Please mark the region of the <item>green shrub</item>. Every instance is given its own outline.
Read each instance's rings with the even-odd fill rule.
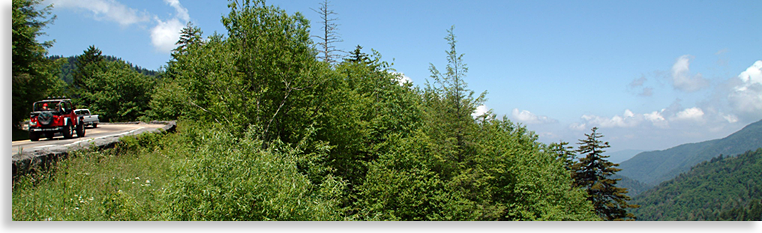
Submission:
[[[164,212],[166,219],[174,220],[340,220],[337,204],[331,197],[341,195],[342,183],[330,177],[319,186],[312,184],[306,175],[300,173],[297,164],[303,153],[299,150],[286,145],[274,145],[267,149],[262,149],[262,141],[248,138],[236,138],[231,134],[221,129],[211,129],[207,131],[190,133],[195,137],[201,137],[200,143],[188,160],[180,162],[172,168],[176,178],[169,181],[162,196],[162,201],[166,204]]]

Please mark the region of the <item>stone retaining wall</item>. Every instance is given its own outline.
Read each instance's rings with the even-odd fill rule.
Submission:
[[[12,155],[12,176],[14,177],[48,167],[52,163],[60,159],[66,158],[69,152],[89,148],[97,148],[102,149],[114,147],[121,137],[125,136],[141,134],[147,132],[154,133],[173,132],[176,128],[176,121],[152,121],[148,124],[166,124],[161,128],[142,128],[119,134],[91,139],[60,146],[52,146],[41,148],[37,148]],[[102,123],[105,124],[139,124],[143,122],[126,122],[124,123]]]

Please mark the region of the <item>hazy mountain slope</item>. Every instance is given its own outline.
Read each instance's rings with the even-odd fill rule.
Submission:
[[[627,195],[630,197],[634,197],[641,193],[642,193],[654,187],[627,177],[616,174],[611,177],[614,179],[620,179],[617,183],[617,187],[625,188],[629,189]]]
[[[641,205],[633,212],[639,220],[762,220],[762,215],[756,212],[762,211],[756,203],[762,196],[762,148],[755,151],[749,151],[738,156],[714,158],[701,163],[674,179],[664,182],[634,198],[631,203]],[[756,215],[751,218],[742,215],[748,214]]]
[[[762,147],[762,120],[746,126],[746,127],[724,138],[697,143],[685,144],[665,150],[655,151],[643,152],[628,160],[621,163],[619,168],[623,169],[617,174],[631,178],[652,186],[656,185],[663,181],[671,179],[683,172],[687,171],[693,166],[701,162],[709,160],[722,154],[727,155],[739,154],[749,150],[755,150]]]
[[[614,163],[620,163],[629,159],[642,152],[644,151],[640,150],[635,150],[629,149],[631,150],[624,150],[613,152],[606,154],[609,156],[608,160]]]

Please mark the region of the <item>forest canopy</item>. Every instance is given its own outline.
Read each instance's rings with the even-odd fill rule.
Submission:
[[[201,28],[187,24],[165,69],[156,77],[146,75],[124,61],[109,61],[96,46],[89,47],[77,58],[66,91],[76,97],[77,102],[114,121],[126,121],[138,119],[179,120],[182,127],[176,135],[138,138],[141,143],[129,142],[118,148],[122,156],[146,157],[163,155],[172,164],[165,166],[168,173],[151,187],[161,185],[161,191],[150,195],[164,206],[132,201],[126,206],[145,205],[140,213],[130,207],[125,213],[110,211],[123,207],[124,200],[140,200],[123,192],[105,191],[98,197],[106,215],[93,218],[136,220],[554,220],[601,220],[585,189],[576,186],[566,160],[558,157],[557,151],[538,141],[538,136],[524,126],[488,112],[479,116],[472,116],[475,109],[486,101],[487,92],[477,94],[468,88],[466,57],[456,49],[458,44],[454,26],[442,33],[448,46],[445,65],[430,64],[431,77],[422,88],[401,81],[400,74],[373,49],[368,55],[359,47],[340,61],[326,43],[322,55],[310,35],[309,21],[300,13],[288,14],[285,10],[254,0],[228,2],[230,12],[220,19],[228,33],[204,36]],[[14,187],[14,220],[17,206],[28,190]],[[152,218],[140,214],[156,211]],[[22,182],[17,187],[34,187]]]

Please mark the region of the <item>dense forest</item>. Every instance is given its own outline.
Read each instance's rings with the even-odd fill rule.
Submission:
[[[86,106],[109,121],[146,120],[179,120],[177,134],[129,138],[112,150],[82,152],[72,160],[49,172],[20,178],[13,186],[13,219],[98,220],[632,220],[630,198],[611,176],[620,170],[602,154],[609,145],[595,129],[575,149],[565,143],[548,145],[538,142],[538,136],[525,127],[490,112],[472,117],[474,110],[485,102],[488,93],[469,90],[466,82],[468,67],[458,50],[454,27],[444,33],[447,63],[441,66],[430,65],[431,77],[420,87],[404,81],[378,51],[364,52],[360,46],[339,60],[329,44],[336,39],[313,43],[308,20],[299,13],[288,15],[285,10],[257,1],[229,1],[230,12],[221,19],[227,33],[204,37],[202,29],[189,24],[184,28],[166,68],[156,77],[118,59],[112,61],[93,45],[81,55],[53,61],[42,56],[39,62],[46,64],[47,78],[64,77],[48,92],[70,94],[79,106]],[[14,34],[17,8],[35,12],[36,0],[14,0]],[[79,197],[79,202],[50,197]],[[321,38],[336,38],[327,31]],[[14,68],[14,92],[18,73]],[[328,13],[327,4],[319,9]]]
[[[707,161],[722,154],[729,155],[733,155],[742,153],[762,147],[762,120],[750,124],[738,131],[724,138],[695,143],[684,144],[664,150],[643,152],[628,160],[621,163],[620,167],[623,171],[619,175],[628,177],[643,183],[648,186],[655,186],[664,181],[670,180],[682,173],[690,170],[690,168],[702,162]]]
[[[696,165],[687,172],[680,174],[677,178],[664,182],[634,198],[632,202],[642,207],[634,210],[634,214],[641,220],[723,220],[746,221],[762,221],[762,206],[760,202],[762,198],[762,183],[759,179],[762,175],[762,148],[734,156],[720,156]]]
[[[59,78],[68,84],[72,83],[74,78],[72,77],[77,69],[77,60],[79,56],[73,56],[65,57],[58,55],[47,56],[49,57],[47,58],[53,61],[60,62],[61,69],[58,73],[58,78]],[[108,55],[104,55],[103,59],[108,62],[123,62],[131,68],[141,74],[156,77],[160,74],[158,71],[151,70],[135,65],[120,58],[114,56]],[[64,59],[60,61],[60,59]]]

